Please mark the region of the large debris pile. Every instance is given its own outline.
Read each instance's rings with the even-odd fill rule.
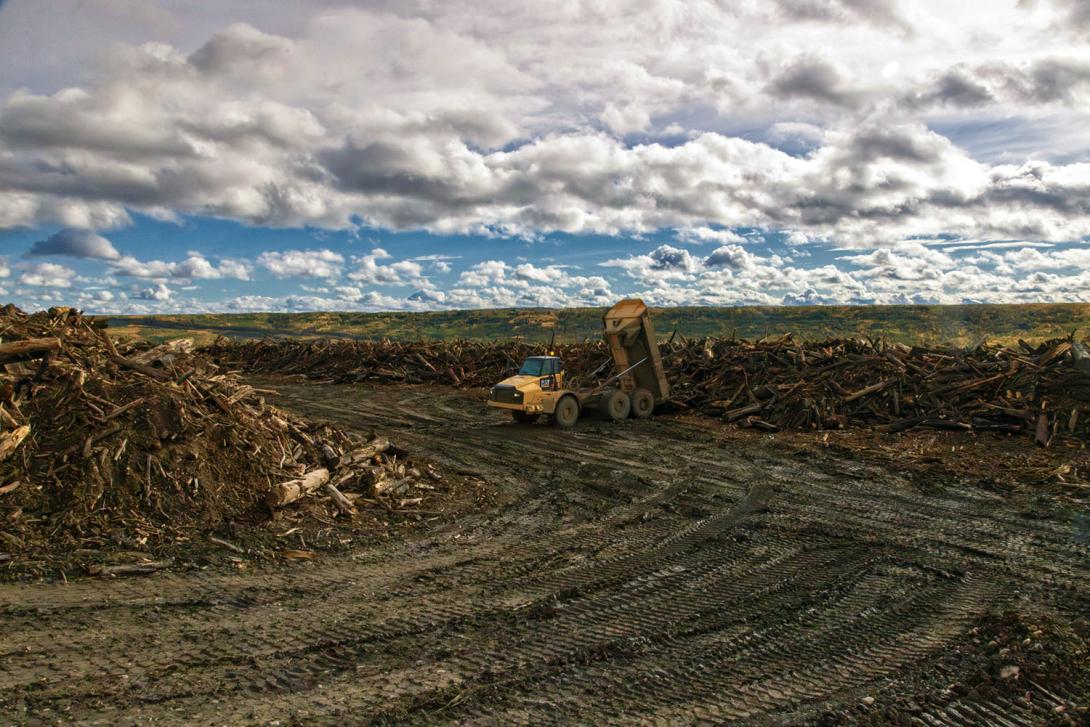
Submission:
[[[1059,434],[1090,433],[1090,375],[1084,347],[1073,339],[1057,339],[1034,346],[1022,342],[1018,350],[982,342],[970,349],[912,348],[879,340],[842,339],[802,343],[789,336],[757,343],[711,339],[664,347],[664,361],[673,386],[672,399],[680,406],[764,429],[831,429],[870,425],[882,431],[897,432],[920,426],[945,429],[1031,433],[1043,445]]]
[[[968,349],[909,347],[880,340],[843,339],[803,342],[789,335],[757,342],[734,339],[676,339],[660,344],[675,407],[766,430],[873,427],[892,433],[917,427],[1028,433],[1044,445],[1060,434],[1090,433],[1090,363],[1083,346],[1072,337],[1012,348],[982,342]],[[514,372],[524,356],[543,353],[543,347],[519,341],[507,342],[298,341],[282,339],[233,343],[223,339],[208,351],[215,357],[252,371],[293,374],[340,382],[431,383],[476,387],[487,386]],[[601,341],[556,346],[570,373],[585,383],[609,356]]]
[[[145,345],[115,346],[95,322],[65,308],[28,315],[9,305],[0,310],[0,507],[0,551],[6,558],[23,550],[59,550],[121,544],[131,547],[167,542],[217,528],[227,520],[258,522],[268,518],[270,510],[304,499],[309,508],[317,503],[330,517],[370,505],[387,511],[419,504],[435,472],[422,473],[384,438],[364,444],[328,425],[310,423],[265,403],[262,393],[196,353],[185,339],[151,348]]]
[[[292,339],[272,339],[240,341],[221,338],[204,350],[217,360],[257,373],[296,374],[339,383],[375,382],[380,383],[433,383],[469,387],[486,387],[516,371],[526,356],[546,354],[546,347],[518,340],[507,342],[469,341],[465,340],[417,342],[395,341],[387,339],[354,341],[335,339],[304,341]],[[596,343],[558,344],[550,350],[562,357],[570,372],[591,372],[608,356],[603,344]]]

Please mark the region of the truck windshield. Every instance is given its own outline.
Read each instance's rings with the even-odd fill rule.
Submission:
[[[527,358],[518,372],[520,375],[541,376],[545,362],[544,359],[538,358]]]

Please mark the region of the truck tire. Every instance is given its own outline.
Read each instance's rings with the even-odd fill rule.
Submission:
[[[564,395],[557,403],[554,412],[550,417],[551,422],[558,427],[566,429],[575,425],[578,420],[580,412],[580,407],[576,398],[571,395]]]
[[[539,415],[517,410],[512,410],[512,415],[513,419],[516,423],[525,425],[535,423],[539,417]]]
[[[629,415],[630,409],[630,401],[628,395],[621,391],[616,389],[609,389],[602,393],[599,403],[599,411],[603,418],[609,421],[619,421],[624,419]]]
[[[633,417],[642,419],[651,416],[655,406],[654,396],[650,391],[644,388],[639,388],[629,394],[631,409],[631,413]]]

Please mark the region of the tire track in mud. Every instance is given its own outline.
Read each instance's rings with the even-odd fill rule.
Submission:
[[[261,624],[266,617],[263,611],[254,607],[256,598],[251,597],[243,603],[245,610],[231,614],[229,631],[217,628],[213,616],[221,616],[225,621],[233,606],[231,601],[220,594],[216,588],[209,593],[200,595],[189,593],[184,601],[169,601],[160,597],[149,601],[143,598],[124,606],[131,611],[123,621],[131,621],[139,616],[150,603],[160,610],[165,606],[182,607],[206,606],[199,616],[181,615],[176,622],[180,627],[183,623],[188,627],[182,635],[188,640],[200,636],[202,629],[212,632],[208,637],[222,644],[229,644],[236,653],[261,653],[268,650],[254,641],[259,637]],[[339,568],[333,567],[333,572],[311,587],[304,587],[299,583],[292,584],[295,589],[311,598],[342,587],[354,581],[335,575]],[[112,613],[94,610],[99,604],[87,604],[88,615],[94,619],[92,623],[79,623],[83,630],[95,633],[94,629],[105,627],[117,620],[117,611],[121,606],[114,600]],[[94,642],[80,650],[79,639],[70,639],[64,651],[51,653],[48,658],[91,652],[95,646]],[[423,598],[416,588],[402,592],[387,593],[387,597],[400,595],[417,601],[416,605],[426,610],[432,608],[431,599]],[[23,624],[11,624],[13,638],[17,638],[18,626],[34,628],[34,623],[41,618],[36,608],[34,613],[25,618]],[[362,612],[350,613],[343,616],[372,620],[379,609],[366,609]],[[275,584],[265,586],[265,592],[281,595],[287,583],[279,578]],[[589,544],[601,538],[589,531],[590,526],[583,526],[582,538],[575,539]],[[322,643],[318,635],[305,631],[300,637],[303,643]],[[515,570],[527,573],[533,570],[533,556],[528,556],[524,566]],[[42,666],[32,663],[22,666],[22,671],[34,675]],[[640,542],[652,541],[659,535],[654,530],[640,538]],[[92,659],[87,665],[88,671],[99,671],[103,668]],[[241,642],[233,636],[232,631],[243,631]],[[449,562],[433,566],[440,569],[450,568]],[[385,606],[386,611],[397,609],[397,603]],[[132,629],[139,634],[144,624]],[[518,573],[509,572],[507,577],[514,577]],[[16,671],[9,665],[9,672]],[[570,543],[566,543],[567,548],[573,547]],[[148,647],[157,645],[153,641]]]
[[[138,668],[120,668],[109,655],[93,653],[90,648],[74,649],[70,643],[64,650],[51,653],[50,658],[69,657],[61,660],[64,665],[79,664],[83,670],[76,672],[69,666],[63,674],[53,674],[51,680],[67,691],[69,679],[95,677],[109,684],[120,675],[150,679],[156,671],[181,667],[192,669],[263,656],[278,657],[285,653],[323,648],[343,648],[356,644],[389,639],[437,628],[448,629],[461,622],[500,618],[517,608],[533,608],[535,604],[557,597],[556,587],[546,582],[537,582],[529,600],[520,600],[516,606],[507,607],[499,596],[480,604],[467,598],[469,592],[447,594],[441,599],[423,597],[405,600],[400,609],[388,605],[381,609],[365,607],[338,614],[338,623],[366,623],[367,627],[355,630],[349,638],[324,626],[305,625],[294,630],[290,640],[276,637],[283,626],[267,623],[266,612],[236,615],[227,634],[206,622],[209,633],[203,633],[191,619],[176,619],[175,624],[184,643],[191,643],[203,636],[211,645],[184,653],[170,653],[145,657]],[[627,560],[581,569],[574,573],[562,573],[558,581],[564,589],[596,590],[605,582],[624,580],[626,574],[643,569],[650,563],[658,563],[684,549],[718,534],[750,513],[759,501],[758,494],[717,517],[696,525]],[[420,620],[397,618],[379,621],[378,614],[406,609],[413,605],[428,617]],[[48,664],[32,662],[18,670],[9,665],[12,683],[18,681],[20,676],[40,674]],[[159,646],[159,638],[145,631],[144,650],[149,651]],[[71,659],[77,654],[84,654],[82,661]],[[96,692],[88,691],[81,696],[90,696]],[[452,608],[451,601],[460,602]]]
[[[911,675],[904,683],[925,685],[937,657],[987,612],[1032,598],[1060,613],[1076,614],[1090,603],[1086,546],[1069,539],[1065,523],[1025,519],[1007,501],[952,487],[926,497],[883,468],[755,446],[739,452],[707,428],[667,418],[620,425],[584,422],[573,432],[508,424],[464,393],[409,387],[355,388],[278,383],[280,403],[365,431],[376,427],[416,453],[484,477],[502,504],[425,535],[307,564],[267,568],[247,574],[173,574],[146,580],[0,587],[0,707],[38,718],[66,715],[106,722],[257,723],[284,719],[319,724],[402,721],[495,724],[558,722],[680,724],[703,722],[816,723],[831,713],[849,721],[866,715],[862,694],[896,692],[894,674]],[[1090,680],[1085,674],[1051,687],[1039,710],[1004,697],[952,698],[939,687],[913,695],[921,707],[910,717],[920,724],[1041,724],[1049,709],[1086,703]]]
[[[790,704],[789,694],[798,694],[795,703],[829,695],[830,677],[860,680],[859,668],[829,669],[829,654],[852,653],[859,663],[858,651],[869,648],[879,651],[881,643],[912,642],[904,638],[906,631],[930,624],[931,606],[937,598],[951,595],[950,589],[933,586],[904,594],[898,601],[889,600],[880,608],[881,593],[865,580],[846,578],[854,590],[821,604],[820,612],[799,618],[792,614],[760,631],[745,629],[733,632],[717,624],[704,624],[704,637],[678,643],[665,653],[661,666],[648,670],[631,665],[595,670],[591,679],[582,678],[578,696],[565,698],[564,680],[553,680],[555,705],[573,709],[572,719],[593,704],[602,712],[637,708],[651,715],[661,703],[685,703],[695,699],[703,700],[703,712],[717,708],[716,720],[741,719],[767,706],[768,695]],[[886,653],[866,667],[886,670],[901,667],[900,652]],[[683,722],[684,712],[661,719],[665,724]],[[908,648],[909,653],[925,652]]]

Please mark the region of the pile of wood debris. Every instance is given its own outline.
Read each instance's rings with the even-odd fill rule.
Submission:
[[[756,342],[725,338],[688,339],[674,335],[660,346],[672,391],[671,402],[678,408],[769,431],[873,427],[889,433],[917,427],[1030,434],[1042,445],[1056,437],[1090,433],[1090,360],[1083,345],[1073,337],[1013,348],[981,342],[968,349],[913,347],[872,339],[833,339],[803,342],[788,335]],[[504,343],[469,341],[433,342],[319,340],[303,341],[284,339],[238,342],[222,339],[207,351],[218,359],[255,372],[305,375],[335,382],[432,383],[471,387],[486,387],[513,373],[525,356],[545,353],[542,346],[516,341]],[[564,359],[569,374],[587,384],[592,375],[609,376],[608,353],[600,341],[555,346],[555,353]]]
[[[436,490],[437,472],[415,465],[383,437],[364,443],[327,424],[314,424],[265,403],[263,394],[197,353],[186,339],[158,346],[114,344],[98,322],[66,307],[28,315],[10,305],[0,309],[0,561],[74,549],[129,547],[138,549],[215,530],[226,522],[262,523],[270,520],[270,507],[282,512],[305,504],[308,515],[347,518],[366,506],[387,513],[417,507]]]
[[[1090,369],[1084,346],[1073,338],[1048,341],[1035,346],[1023,342],[1018,349],[981,342],[968,349],[911,347],[878,340],[842,339],[800,343],[788,335],[760,342],[708,339],[663,347],[664,362],[673,385],[672,398],[679,406],[763,430],[871,427],[883,432],[898,432],[917,427],[970,431],[989,431],[1030,434],[1043,446],[1058,436],[1090,433]]]
[[[380,383],[431,383],[465,387],[486,387],[515,372],[527,356],[542,355],[550,351],[563,358],[570,372],[591,372],[609,356],[601,343],[558,344],[552,348],[519,340],[507,342],[455,341],[417,341],[324,339],[312,341],[291,339],[235,340],[221,337],[204,351],[215,360],[256,373],[296,375],[339,383],[375,382]]]

